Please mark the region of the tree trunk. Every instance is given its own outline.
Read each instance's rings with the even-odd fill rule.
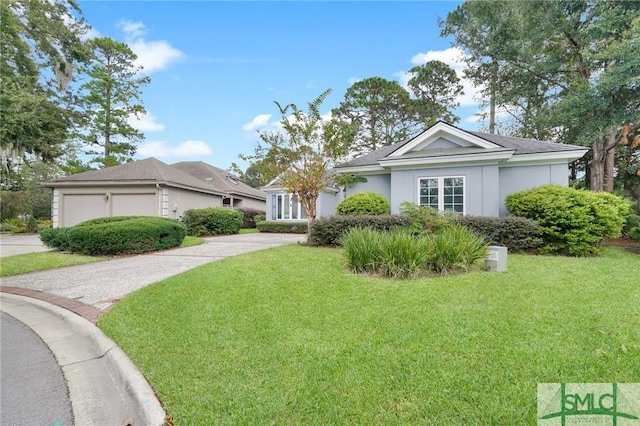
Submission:
[[[604,175],[605,181],[604,190],[609,192],[613,192],[614,188],[614,175],[615,153],[615,145],[613,148],[609,149],[604,160]]]
[[[609,137],[603,141],[599,141],[592,144],[591,148],[592,150],[593,158],[589,166],[591,174],[590,181],[591,191],[602,191],[606,189],[605,182],[605,177],[606,169],[605,165],[610,151],[614,150],[619,141],[618,136],[618,129],[614,127],[611,127],[609,133]],[[611,172],[611,186],[613,186],[613,172]]]

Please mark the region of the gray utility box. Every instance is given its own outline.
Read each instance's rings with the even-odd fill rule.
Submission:
[[[502,272],[507,270],[507,247],[497,246],[488,246],[485,250],[485,268],[487,271],[498,272]]]

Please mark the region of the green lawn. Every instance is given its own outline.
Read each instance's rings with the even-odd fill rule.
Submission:
[[[508,273],[473,272],[468,274],[402,281],[353,276],[343,268],[342,251],[291,245],[213,262],[143,289],[119,303],[100,320],[100,327],[128,353],[150,382],[177,425],[249,424],[303,424],[307,425],[352,424],[518,425],[536,424],[536,391],[538,382],[637,382],[640,375],[640,257],[618,248],[607,248],[601,258],[574,258],[510,255]]]
[[[63,253],[55,251],[50,252],[30,253],[7,257],[0,260],[0,276],[8,276],[62,267],[90,263],[105,260],[106,258]]]

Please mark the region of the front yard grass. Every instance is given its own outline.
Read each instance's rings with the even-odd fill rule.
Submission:
[[[214,424],[367,424],[512,425],[536,424],[538,382],[637,382],[640,375],[640,256],[615,248],[606,248],[602,257],[585,258],[509,255],[509,272],[499,273],[482,272],[402,281],[355,276],[345,270],[341,250],[290,245],[213,262],[145,288],[120,302],[100,320],[99,326],[124,349],[148,379],[177,425]]]
[[[31,253],[12,256],[0,259],[0,276],[7,276],[20,274],[68,266],[85,264],[104,260],[107,258],[64,253],[56,251]]]

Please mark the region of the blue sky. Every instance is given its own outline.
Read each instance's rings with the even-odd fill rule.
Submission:
[[[431,59],[439,59],[461,70],[454,60],[461,53],[451,48],[451,40],[439,37],[438,18],[443,18],[461,2],[295,2],[175,1],[79,1],[83,15],[92,28],[92,34],[106,36],[129,43],[152,81],[144,90],[143,100],[149,115],[134,124],[145,133],[146,139],[138,148],[138,158],[155,157],[164,162],[199,160],[224,168],[236,161],[244,170],[246,164],[237,158],[238,153],[250,153],[258,139],[257,131],[276,128],[279,117],[274,101],[284,104],[293,103],[306,110],[306,104],[328,88],[334,90],[323,105],[321,113],[327,113],[344,99],[345,91],[357,80],[377,76],[405,82],[407,69]],[[480,127],[473,114],[478,111],[473,88],[468,84],[457,113],[461,119],[459,126],[472,130]]]

